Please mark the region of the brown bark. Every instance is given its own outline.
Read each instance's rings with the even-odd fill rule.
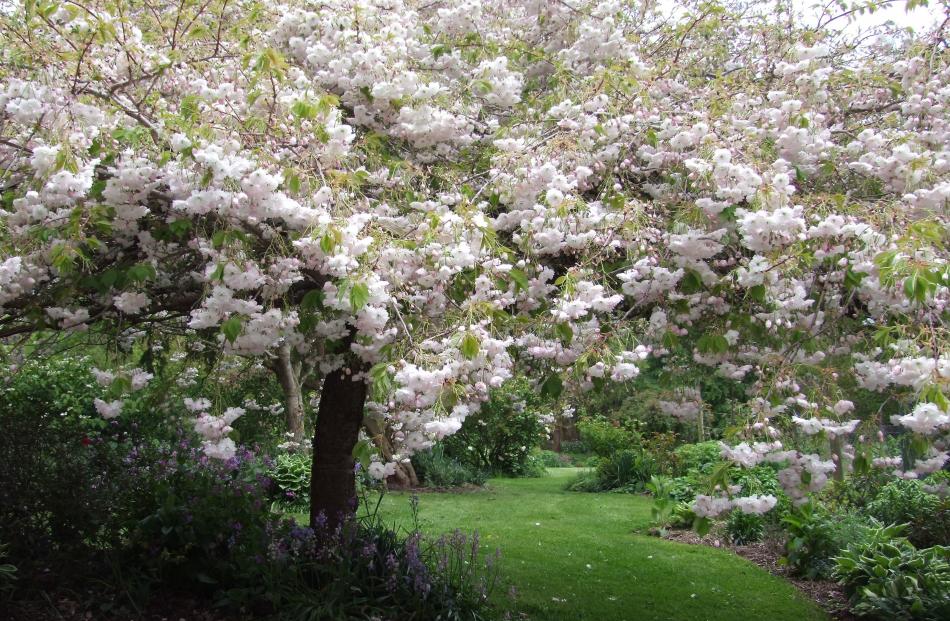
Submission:
[[[356,498],[353,450],[357,443],[367,394],[367,386],[364,380],[352,381],[351,375],[340,369],[328,374],[323,383],[314,431],[311,489],[310,523],[316,527],[324,518],[331,526],[338,524],[354,514],[356,509]]]
[[[285,411],[287,430],[292,436],[293,441],[299,444],[303,441],[305,431],[304,427],[305,413],[300,378],[300,369],[292,363],[291,346],[285,342],[278,348],[278,357],[274,367],[283,391],[285,399]]]

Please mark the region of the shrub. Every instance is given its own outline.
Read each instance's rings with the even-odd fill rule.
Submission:
[[[730,542],[736,545],[743,545],[756,542],[761,540],[764,534],[765,521],[762,515],[744,513],[736,508],[729,515],[726,521],[725,529]]]
[[[641,445],[641,449],[651,457],[656,467],[657,471],[669,476],[674,474],[677,459],[675,455],[674,448],[677,443],[677,437],[672,433],[667,432],[665,433],[655,433],[643,439]]]
[[[126,540],[122,554],[127,565],[136,567],[151,579],[187,586],[193,584],[223,584],[241,579],[249,559],[262,555],[267,550],[269,529],[273,518],[267,501],[270,481],[260,460],[251,452],[243,450],[226,462],[208,459],[197,447],[187,448],[180,446],[172,450],[165,449],[157,454],[142,454],[141,460],[131,465],[138,478],[123,512],[127,530]]]
[[[765,522],[775,524],[791,510],[791,501],[780,484],[777,477],[777,466],[773,464],[763,464],[752,468],[741,468],[732,478],[733,483],[740,486],[742,495],[770,495],[776,497],[778,501],[775,508],[762,516]]]
[[[28,411],[39,417],[54,417],[58,419],[67,414],[70,423],[75,423],[78,416],[87,415],[87,421],[95,426],[101,426],[102,419],[94,415],[93,400],[102,393],[89,369],[94,365],[90,358],[83,356],[64,356],[59,358],[27,362],[0,385],[0,411],[7,413]]]
[[[906,523],[910,525],[908,538],[918,549],[950,542],[950,500],[926,492],[924,483],[918,480],[894,480],[883,486],[878,494],[867,506],[867,513],[886,524],[901,524]]]
[[[596,472],[582,472],[567,483],[566,488],[568,491],[579,492],[596,492],[605,491]]]
[[[647,484],[653,476],[660,473],[656,463],[650,454],[640,450],[625,449],[617,452],[609,457],[598,460],[596,469],[591,472],[582,472],[569,483],[567,487],[568,491],[589,492],[597,492],[613,490],[634,493],[644,492]]]
[[[113,517],[128,485],[127,469],[123,461],[129,447],[119,422],[108,423],[102,432],[97,431],[79,414],[58,415],[43,409],[32,409],[26,402],[7,402],[0,406],[0,456],[0,538],[10,546],[9,552],[24,572],[29,564],[43,564],[60,555],[83,555],[87,549],[110,546],[119,536],[120,529]],[[40,402],[39,407],[57,407],[52,402]]]
[[[603,418],[587,418],[579,422],[577,426],[584,444],[594,453],[603,458],[609,458],[619,451],[629,449],[639,443],[639,436]]]
[[[488,478],[485,472],[471,467],[445,454],[443,444],[437,444],[431,449],[417,453],[412,456],[412,462],[415,470],[421,482],[425,485],[431,487],[455,487],[467,484],[483,485]]]
[[[479,411],[468,416],[459,431],[442,441],[446,454],[475,471],[482,471],[514,476],[536,475],[538,467],[529,464],[531,453],[546,436],[546,431],[538,416],[542,403],[540,394],[526,378],[519,378],[505,384],[502,388],[492,390],[488,402],[484,403]]]
[[[689,475],[670,478],[670,493],[673,498],[680,502],[691,502],[703,486],[702,482],[696,475]]]
[[[709,473],[713,465],[722,461],[721,450],[718,440],[692,444],[684,444],[676,448],[674,452],[678,473],[684,475],[693,470],[697,470],[703,473]]]
[[[547,467],[542,457],[536,453],[532,453],[528,458],[522,467],[518,471],[517,476],[527,478],[536,478],[544,476],[547,474]]]
[[[541,465],[546,468],[559,468],[570,467],[573,465],[573,461],[569,455],[548,450],[541,450],[534,454],[534,456]]]
[[[670,520],[670,527],[677,529],[687,529],[692,528],[696,520],[696,516],[692,508],[691,502],[678,502],[673,509]]]
[[[885,619],[938,621],[950,618],[950,547],[936,546],[921,550],[917,549],[901,535],[903,528],[891,526],[874,529],[869,535],[868,541],[851,547],[836,559],[834,575],[842,584],[849,599],[851,611],[858,616]]]
[[[608,458],[601,461],[596,470],[596,474],[602,490],[622,489],[632,492],[643,492],[646,484],[658,470],[657,466],[651,455],[643,451],[627,449],[616,452]]]
[[[592,452],[589,446],[582,440],[576,440],[572,441],[563,441],[561,444],[561,449],[562,453],[575,454],[586,454]]]
[[[860,474],[856,472],[843,480],[831,480],[824,490],[820,494],[821,501],[829,508],[833,510],[862,510],[877,496],[881,489],[891,478],[886,473],[879,469],[869,469],[868,472]]]
[[[232,607],[266,601],[270,609],[280,611],[280,618],[300,619],[464,619],[475,621],[483,619],[485,604],[496,582],[497,555],[481,559],[478,533],[469,536],[459,531],[436,539],[425,539],[416,529],[404,537],[387,528],[374,513],[365,518],[332,530],[320,525],[313,529],[286,523],[281,535],[271,546],[269,554],[258,575],[259,582],[246,581],[226,592],[225,597]]]
[[[831,513],[808,504],[787,515],[782,520],[787,532],[784,561],[795,574],[811,579],[828,578],[834,566],[834,557],[849,546],[862,541],[867,537],[871,523],[859,515],[847,513]]]

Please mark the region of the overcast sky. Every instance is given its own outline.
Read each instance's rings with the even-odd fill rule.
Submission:
[[[932,0],[929,7],[918,7],[908,12],[906,8],[906,2],[900,1],[892,3],[870,14],[856,15],[849,27],[868,27],[882,24],[889,19],[899,26],[913,28],[930,26],[943,19],[944,8],[938,1]],[[800,0],[803,6],[810,6],[815,4],[814,0]]]

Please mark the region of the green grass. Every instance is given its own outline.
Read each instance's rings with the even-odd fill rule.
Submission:
[[[549,476],[539,479],[491,479],[488,490],[463,493],[420,493],[421,527],[433,536],[459,528],[466,531],[479,530],[486,554],[501,548],[502,583],[493,597],[499,608],[524,614],[512,614],[512,619],[589,621],[706,620],[742,621],[746,620],[793,621],[828,619],[824,613],[789,584],[728,551],[676,543],[633,532],[646,530],[650,522],[650,498],[623,494],[593,494],[565,492],[564,485],[579,469],[549,469]],[[385,521],[410,526],[410,494],[392,492],[384,497],[380,509]],[[518,589],[514,603],[508,598],[508,586]]]

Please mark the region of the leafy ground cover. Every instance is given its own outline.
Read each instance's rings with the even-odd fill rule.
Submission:
[[[422,529],[433,536],[457,529],[479,532],[484,549],[502,549],[501,572],[503,583],[493,595],[500,610],[513,612],[512,617],[537,621],[569,619],[573,621],[720,620],[761,619],[798,621],[823,619],[827,616],[789,584],[728,551],[667,541],[644,534],[649,527],[651,498],[627,494],[582,494],[567,492],[563,487],[579,469],[549,469],[546,477],[531,479],[491,479],[486,490],[462,493],[421,493],[419,512]],[[412,524],[411,492],[395,492],[385,495],[379,509],[386,519],[402,526]],[[514,601],[508,590],[515,586]]]

